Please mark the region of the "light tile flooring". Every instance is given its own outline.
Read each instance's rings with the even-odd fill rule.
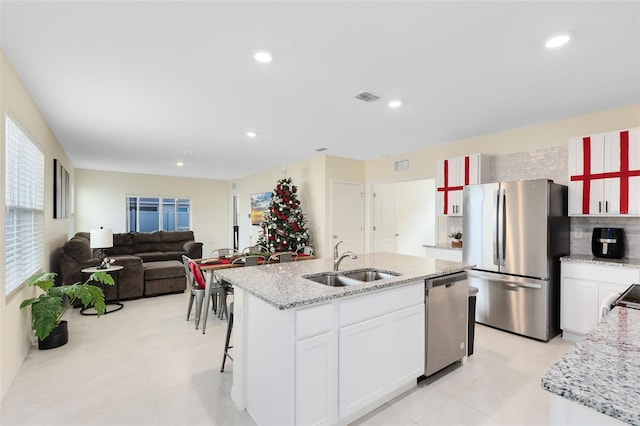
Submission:
[[[1,405],[0,424],[4,426],[21,425],[254,425],[248,413],[237,411],[229,397],[232,380],[233,362],[228,362],[224,373],[219,372],[227,323],[210,314],[205,335],[194,329],[193,316],[188,323],[185,319],[188,294],[178,294],[125,302],[124,310],[98,318],[81,316],[76,308],[68,314],[70,335],[68,344],[55,350],[40,351],[35,348],[30,352]],[[474,353],[465,364],[455,366],[446,374],[420,382],[417,388],[388,403],[356,422],[364,425],[548,425],[548,394],[540,388],[540,377],[570,347],[570,343],[557,338],[546,344],[477,325]]]

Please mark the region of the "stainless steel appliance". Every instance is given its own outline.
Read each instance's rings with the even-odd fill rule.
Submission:
[[[469,273],[469,285],[479,288],[476,303],[476,322],[545,341],[560,333],[560,257],[569,253],[569,219],[567,215],[567,188],[545,179],[533,180],[472,185],[465,187],[463,191],[463,261],[477,265]]]
[[[633,284],[623,292],[615,301],[612,305],[636,309],[640,309],[640,284]]]
[[[467,319],[468,307],[468,284],[466,271],[434,278],[425,282],[425,325],[426,339],[425,376],[429,376],[466,356],[466,345],[468,325]]]
[[[593,229],[592,238],[592,253],[595,257],[608,258],[623,258],[625,253],[624,236],[624,230],[620,228],[597,227]]]

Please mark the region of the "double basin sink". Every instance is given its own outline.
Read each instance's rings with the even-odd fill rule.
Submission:
[[[371,268],[364,269],[349,271],[334,271],[305,275],[302,277],[324,285],[337,287],[361,284],[365,282],[369,282],[384,279],[392,278],[400,275],[399,273]]]

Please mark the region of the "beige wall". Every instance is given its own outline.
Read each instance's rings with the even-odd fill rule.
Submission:
[[[293,182],[298,188],[298,196],[303,211],[308,221],[307,225],[314,248],[323,243],[318,240],[324,233],[323,225],[326,220],[326,169],[327,157],[323,155],[303,161],[289,164],[282,168],[274,169],[238,179],[232,183],[231,194],[237,194],[239,198],[239,249],[256,244],[260,229],[257,225],[252,227],[250,217],[250,196],[253,194],[273,191],[278,180],[284,177],[291,177]]]
[[[76,213],[76,231],[88,231],[99,227],[112,228],[114,232],[126,232],[126,196],[130,195],[187,198],[192,200],[192,227],[197,241],[204,243],[203,253],[207,253],[215,247],[228,245],[231,226],[229,211],[229,184],[225,181],[173,177],[76,169],[75,209]]]
[[[0,128],[0,139],[2,146],[0,150],[0,160],[3,166],[0,176],[0,198],[5,199],[5,177],[4,170],[5,158],[5,112],[8,111],[29,133],[45,154],[45,228],[44,267],[48,270],[57,270],[56,252],[67,238],[71,224],[69,219],[53,219],[53,158],[58,159],[69,172],[73,180],[74,168],[17,74],[1,49],[0,52],[0,106],[2,121]],[[0,273],[2,280],[0,287],[0,383],[2,396],[4,396],[18,371],[32,344],[31,336],[30,315],[27,311],[20,311],[19,305],[23,299],[35,296],[35,289],[22,287],[10,295],[5,294],[5,279],[4,263],[2,263]],[[3,237],[0,241],[0,257],[5,259],[5,242]],[[4,208],[0,214],[0,223],[4,224]]]
[[[630,106],[614,109],[558,121],[467,139],[436,147],[428,148],[399,155],[368,161],[365,166],[365,178],[367,182],[384,182],[435,177],[436,161],[440,159],[472,153],[482,153],[492,156],[565,145],[570,137],[579,136],[614,130],[640,126],[640,103]],[[406,172],[393,172],[393,162],[401,159],[410,159],[410,170]]]
[[[278,180],[284,177],[291,177],[298,190],[299,197],[303,211],[307,219],[307,224],[315,254],[321,256],[324,251],[332,242],[329,234],[330,184],[331,180],[363,183],[364,163],[360,161],[327,155],[320,155],[311,159],[289,164],[281,168],[270,170],[242,178],[232,182],[231,194],[237,194],[240,201],[239,227],[240,237],[240,249],[256,243],[260,230],[259,226],[252,226],[249,216],[250,210],[250,194],[272,191]]]

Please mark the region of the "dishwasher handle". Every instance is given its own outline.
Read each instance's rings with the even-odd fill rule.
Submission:
[[[467,279],[467,272],[461,272],[459,273],[451,274],[426,280],[426,289],[444,285],[448,287],[458,282],[463,281]]]

